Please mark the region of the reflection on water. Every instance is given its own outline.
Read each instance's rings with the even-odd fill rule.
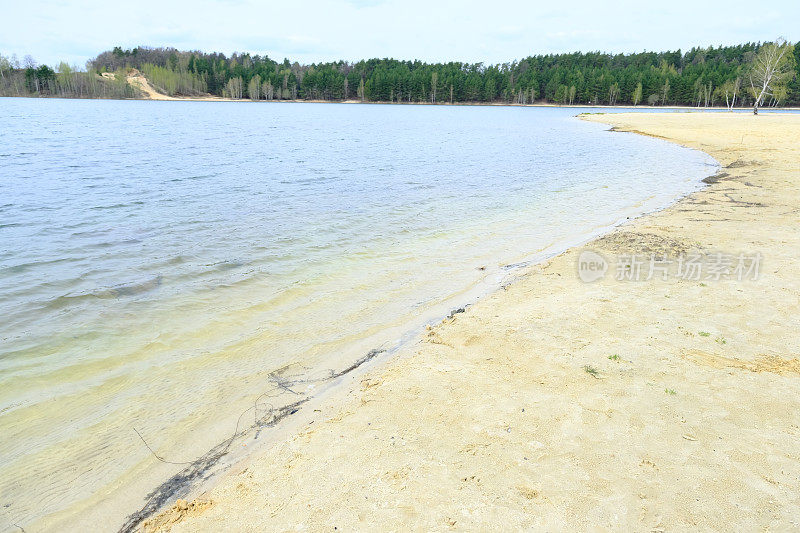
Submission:
[[[160,456],[180,461],[196,458],[231,436],[240,413],[252,406],[280,410],[375,349],[394,349],[403,335],[496,287],[507,271],[501,267],[553,252],[629,215],[655,208],[696,187],[698,179],[715,171],[705,155],[645,137],[605,133],[602,126],[577,121],[569,110],[484,107],[297,105],[3,99],[0,103],[0,447],[0,527],[78,512],[83,508],[104,509],[110,530],[143,504],[146,493],[182,467],[157,462],[134,432],[138,431]]]

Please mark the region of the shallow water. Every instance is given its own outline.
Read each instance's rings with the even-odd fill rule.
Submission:
[[[178,462],[194,459],[233,433],[240,412],[253,405],[277,408],[304,396],[375,347],[390,350],[421,326],[497,287],[515,264],[551,255],[627,217],[661,207],[698,186],[699,179],[716,171],[715,162],[701,153],[642,136],[605,133],[606,127],[574,119],[575,110],[543,108],[111,101],[0,99],[0,460],[0,530],[72,513],[88,505],[107,505],[112,520],[100,528],[116,529],[126,513],[141,507],[146,491],[181,467],[158,463],[134,432],[134,427],[160,456]],[[126,509],[114,495],[125,488]]]

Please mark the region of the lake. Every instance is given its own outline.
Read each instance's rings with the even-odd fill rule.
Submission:
[[[575,109],[511,107],[116,101],[0,98],[0,517],[0,530],[24,527],[56,528],[90,511],[104,520],[98,530],[116,530],[127,515],[143,506],[151,490],[186,466],[159,462],[145,445],[173,464],[193,461],[250,424],[263,423],[241,439],[260,438],[283,407],[307,398],[353,366],[378,353],[387,358],[430,323],[498,288],[526,266],[585,241],[627,218],[662,207],[701,186],[699,180],[717,171],[716,161],[701,153],[648,137],[607,132],[605,127],[575,119]]]

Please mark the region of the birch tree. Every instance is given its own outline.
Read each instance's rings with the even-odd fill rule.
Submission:
[[[741,78],[738,77],[734,80],[729,80],[717,89],[718,94],[725,97],[726,105],[729,111],[732,111],[735,105],[737,94],[739,92],[741,85]]]
[[[643,88],[641,82],[639,82],[636,87],[633,94],[633,102],[634,108],[642,99]]]
[[[0,54],[0,81],[5,82],[6,77],[5,73],[7,70],[10,74],[11,67],[10,62],[7,58]]]
[[[748,69],[748,75],[751,91],[754,99],[753,112],[757,116],[759,107],[763,104],[766,97],[773,97],[774,88],[782,84],[792,73],[791,55],[792,47],[782,36],[774,42],[763,44],[754,58]]]
[[[609,91],[609,105],[615,105],[619,94],[619,84],[615,82],[610,88]]]
[[[779,85],[773,88],[772,97],[770,104],[771,107],[776,107],[782,105],[788,94],[788,90],[786,85]]]
[[[226,90],[228,98],[237,99],[241,99],[243,92],[243,81],[241,77],[236,77],[229,80],[226,86]]]
[[[733,85],[733,91],[730,109],[732,112],[734,105],[735,107],[736,98],[737,94],[741,88],[741,78],[737,77],[734,82]]]
[[[257,75],[253,76],[248,84],[248,95],[251,100],[255,101],[260,100],[261,94],[261,80],[260,75],[256,74]]]

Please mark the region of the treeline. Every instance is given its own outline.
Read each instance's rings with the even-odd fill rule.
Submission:
[[[135,48],[127,51],[118,47],[99,55],[91,64],[97,71],[132,67],[158,75],[159,81],[150,81],[170,95],[207,93],[234,98],[343,100],[348,99],[391,102],[496,102],[525,104],[540,101],[562,104],[614,105],[627,104],[713,106],[731,102],[735,92],[738,105],[751,105],[753,97],[747,89],[746,68],[760,47],[760,42],[741,45],[692,49],[686,52],[649,52],[613,55],[598,52],[539,55],[500,65],[490,65],[453,62],[436,64],[388,59],[371,59],[354,63],[342,61],[305,65],[284,60],[281,64],[265,56],[234,53],[230,58],[221,53],[184,52],[168,48]],[[799,70],[789,81],[776,89],[767,105],[800,104]],[[800,47],[792,51],[795,69],[800,69]]]
[[[597,52],[539,55],[500,65],[453,62],[436,64],[388,59],[374,59],[351,62],[342,61],[304,65],[287,60],[277,62],[266,56],[235,53],[231,55],[161,48],[139,47],[127,50],[118,47],[102,53],[88,63],[88,72],[78,73],[59,67],[57,72],[39,72],[41,68],[10,68],[15,85],[35,94],[74,95],[78,83],[64,84],[61,79],[77,78],[109,97],[129,97],[122,74],[132,67],[140,70],[157,90],[172,96],[208,94],[233,98],[249,98],[255,100],[292,100],[296,99],[450,103],[469,102],[526,104],[536,102],[594,105],[678,105],[701,106],[728,105],[750,106],[754,98],[750,91],[747,70],[762,43],[747,43],[741,45],[692,49],[687,51],[610,54]],[[791,51],[792,75],[775,87],[764,106],[800,105],[800,45]],[[0,91],[10,92],[5,77]],[[102,79],[108,73],[117,73],[112,81]]]
[[[26,57],[22,64],[15,56],[7,57],[0,55],[0,96],[46,96],[76,98],[136,98],[140,96],[138,91],[128,83],[123,72],[113,73],[107,72],[101,73],[93,69],[82,71],[63,62],[59,64],[55,70],[47,65],[38,65],[31,57]]]

